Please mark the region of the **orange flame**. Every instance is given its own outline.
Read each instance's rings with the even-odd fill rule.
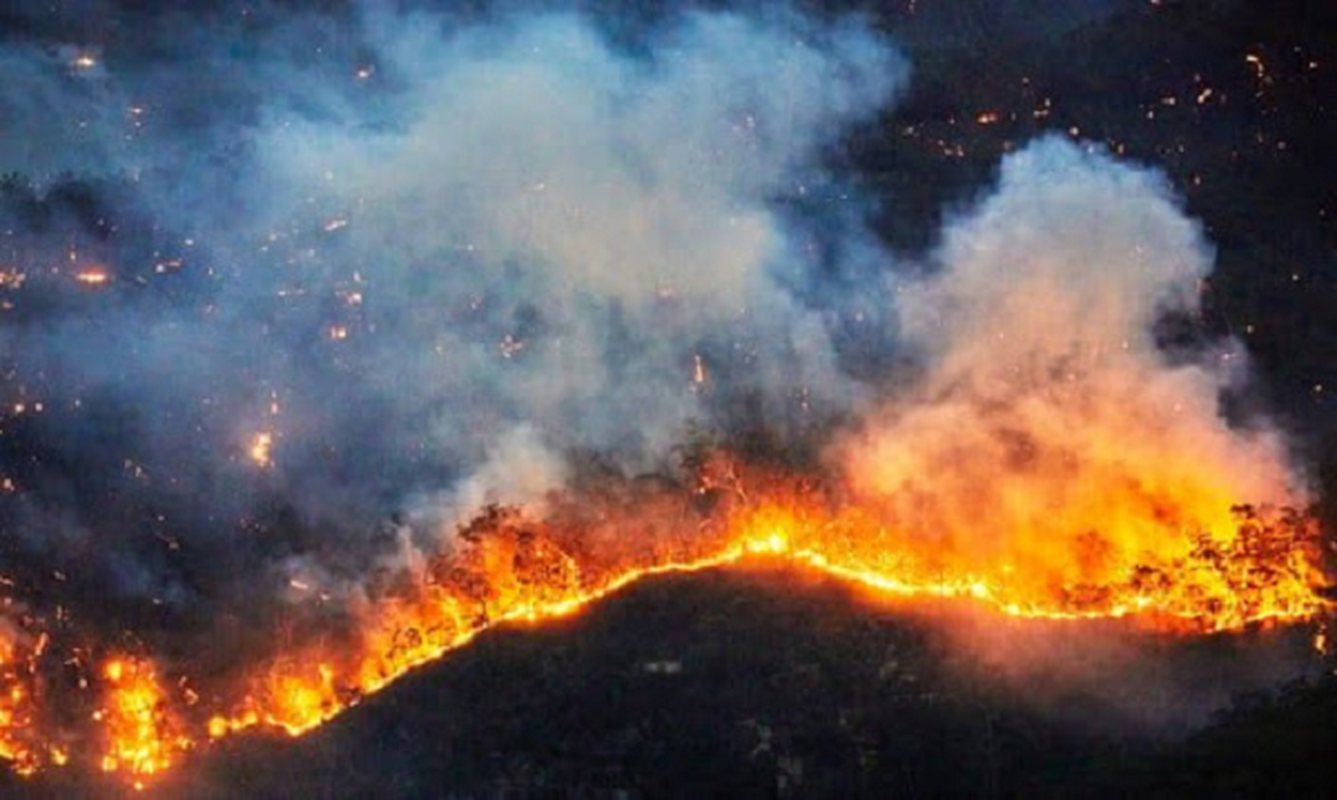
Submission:
[[[114,658],[104,664],[103,675],[108,687],[105,705],[94,712],[93,719],[106,727],[107,745],[99,766],[105,772],[126,772],[135,788],[142,789],[147,778],[171,766],[179,754],[194,747],[192,739],[184,733],[168,695],[158,683],[156,672],[148,662],[126,658]]]
[[[300,666],[311,659],[276,662],[261,673],[240,712],[216,717],[209,726],[214,738],[256,725],[276,726],[295,736],[310,730],[413,668],[463,646],[488,628],[514,621],[537,621],[567,616],[640,579],[657,574],[703,570],[760,557],[785,560],[890,595],[969,599],[1011,616],[1056,619],[1139,617],[1156,629],[1208,632],[1238,629],[1263,621],[1299,621],[1313,618],[1328,607],[1314,589],[1321,582],[1313,521],[1294,515],[1236,509],[1233,530],[1192,531],[1164,525],[1165,546],[1161,552],[1109,553],[1098,540],[1078,535],[1062,550],[1075,563],[1072,581],[1046,567],[1046,560],[1020,557],[986,564],[896,532],[863,509],[828,510],[810,498],[791,495],[747,505],[734,514],[720,536],[707,534],[600,570],[595,556],[578,557],[556,530],[498,511],[462,549],[433,567],[425,583],[367,607],[359,642],[348,651],[321,663],[318,674]]]
[[[1315,522],[1297,513],[1242,508],[1204,515],[1193,505],[1109,508],[1110,518],[1138,533],[1131,541],[1099,533],[1096,522],[1030,551],[1024,538],[1008,539],[1012,551],[981,556],[940,537],[914,535],[897,527],[894,513],[873,504],[854,504],[796,479],[754,475],[723,458],[708,463],[693,494],[661,489],[652,497],[554,498],[543,520],[491,506],[460,531],[448,550],[352,603],[354,624],[342,634],[290,638],[296,645],[235,669],[209,690],[207,701],[162,681],[162,670],[148,659],[119,656],[104,659],[97,679],[103,691],[93,718],[105,734],[100,755],[69,749],[63,742],[88,740],[44,728],[42,711],[34,702],[33,654],[14,641],[0,654],[0,754],[22,775],[71,761],[124,775],[137,788],[199,746],[256,727],[301,736],[418,666],[440,658],[497,625],[535,622],[568,616],[638,580],[658,574],[709,569],[762,558],[820,571],[880,594],[910,597],[959,598],[1010,616],[1067,619],[1132,617],[1160,631],[1205,632],[1237,629],[1267,621],[1294,622],[1315,619],[1330,608],[1316,588],[1324,584]],[[704,494],[720,500],[718,511],[693,516],[689,509]]]

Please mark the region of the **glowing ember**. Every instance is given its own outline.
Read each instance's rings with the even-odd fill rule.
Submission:
[[[255,465],[263,469],[273,467],[272,450],[275,438],[271,432],[265,431],[256,434],[251,441],[248,451],[249,458]]]

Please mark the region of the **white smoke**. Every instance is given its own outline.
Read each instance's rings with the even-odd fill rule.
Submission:
[[[854,24],[828,26],[795,16],[760,19],[729,14],[689,14],[638,55],[617,48],[583,18],[569,15],[529,16],[435,34],[430,24],[380,19],[376,25],[382,72],[395,75],[404,88],[395,124],[373,128],[356,121],[271,119],[257,142],[268,186],[279,187],[290,208],[315,205],[348,222],[347,236],[332,256],[356,267],[367,284],[368,306],[396,329],[362,354],[355,372],[410,422],[431,417],[427,445],[458,463],[495,463],[497,433],[520,424],[553,447],[577,445],[616,452],[629,463],[649,466],[664,457],[690,417],[705,415],[694,380],[695,361],[706,344],[747,341],[746,370],[717,375],[778,399],[801,387],[833,408],[849,407],[859,389],[839,371],[825,324],[779,284],[775,273],[811,262],[774,203],[821,173],[822,149],[889,101],[907,76],[904,63],[865,28]]]

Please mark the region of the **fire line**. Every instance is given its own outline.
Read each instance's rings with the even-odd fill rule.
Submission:
[[[592,553],[581,546],[579,535],[512,510],[491,508],[459,533],[459,547],[428,568],[425,580],[372,601],[361,611],[357,628],[340,647],[311,644],[243,668],[244,677],[207,693],[143,655],[115,654],[103,659],[95,687],[102,698],[89,716],[93,735],[49,728],[41,702],[49,691],[37,666],[41,656],[11,639],[0,654],[0,753],[21,776],[73,763],[125,776],[130,785],[142,789],[153,776],[175,766],[191,751],[247,729],[269,729],[300,737],[416,668],[446,655],[499,625],[542,622],[576,614],[605,597],[649,576],[723,568],[759,559],[811,569],[881,595],[960,599],[1012,617],[1058,620],[1131,618],[1151,629],[1189,634],[1236,630],[1259,624],[1292,624],[1318,619],[1329,610],[1316,549],[1317,525],[1301,515],[1236,509],[1234,530],[1180,536],[1181,549],[1161,554],[1139,553],[1113,567],[1078,558],[1089,545],[1079,536],[1071,554],[1081,566],[1065,584],[1024,561],[989,565],[956,561],[940,541],[929,544],[896,534],[861,509],[830,509],[806,497],[785,496],[741,503],[719,525],[647,551]],[[1083,576],[1105,581],[1097,585],[1082,583]]]

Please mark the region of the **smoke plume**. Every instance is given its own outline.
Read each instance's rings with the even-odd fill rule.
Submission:
[[[895,299],[904,345],[919,354],[923,377],[881,405],[840,447],[840,459],[855,489],[879,504],[911,536],[926,536],[981,566],[999,558],[1033,561],[1063,581],[1109,579],[1102,569],[1161,546],[1167,531],[1232,531],[1228,509],[1237,502],[1284,503],[1299,495],[1277,433],[1269,428],[1235,430],[1220,416],[1221,395],[1245,374],[1244,352],[1233,340],[1190,355],[1168,353],[1157,343],[1158,322],[1171,315],[1192,318],[1199,313],[1201,283],[1211,270],[1212,254],[1196,223],[1184,216],[1166,183],[1156,172],[1118,163],[1098,149],[1049,137],[1004,160],[997,190],[946,228],[929,278],[904,283]]]
[[[739,418],[794,434],[859,404],[864,389],[846,374],[830,328],[851,288],[820,285],[820,271],[837,271],[794,218],[788,199],[839,191],[821,161],[845,131],[892,101],[908,74],[904,62],[858,20],[822,21],[795,13],[687,12],[613,31],[577,13],[497,13],[469,16],[367,9],[343,15],[163,16],[141,32],[155,46],[131,50],[18,41],[4,49],[23,90],[3,94],[11,131],[0,158],[34,180],[10,179],[9,259],[29,274],[21,297],[3,350],[45,412],[23,420],[39,453],[10,464],[23,492],[5,514],[33,573],[61,570],[81,592],[188,613],[199,602],[228,603],[247,574],[239,602],[254,603],[256,579],[283,593],[292,563],[325,570],[386,548],[385,526],[396,517],[428,551],[485,502],[532,502],[561,483],[572,452],[598,452],[631,472],[662,470],[689,423],[728,429]],[[105,273],[105,287],[79,286],[72,276]]]

